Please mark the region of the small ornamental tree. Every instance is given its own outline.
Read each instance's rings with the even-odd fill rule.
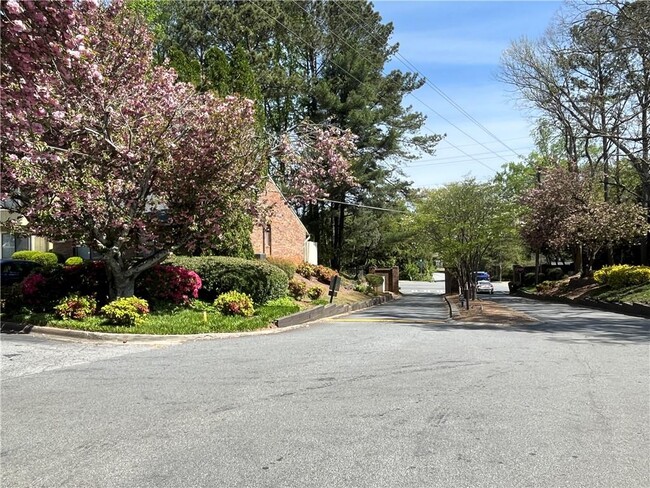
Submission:
[[[101,253],[106,264],[111,299],[133,295],[135,280],[143,271],[164,260],[174,249],[190,249],[222,231],[219,225],[224,215],[253,209],[265,164],[256,138],[253,101],[232,97],[221,99],[210,93],[199,94],[191,85],[178,82],[174,70],[153,65],[152,41],[143,21],[116,1],[98,7],[97,1],[72,1],[28,2],[3,0],[1,14],[2,190],[0,200],[27,220],[27,231],[56,240],[70,240],[87,245]]]

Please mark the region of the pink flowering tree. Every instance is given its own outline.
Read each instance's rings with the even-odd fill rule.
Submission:
[[[92,247],[103,255],[109,280],[111,298],[133,295],[135,280],[144,271],[162,261],[177,248],[190,248],[221,232],[221,220],[228,214],[254,208],[265,163],[256,138],[253,101],[232,97],[221,99],[209,93],[199,95],[192,86],[177,82],[175,71],[152,63],[152,40],[142,21],[123,9],[119,1],[100,8],[94,1],[61,0],[46,2],[3,0],[1,6],[2,30],[1,92],[2,122],[2,204],[24,217],[27,223],[23,230],[55,240],[72,240]]]
[[[319,198],[328,198],[327,188],[342,186],[353,187],[358,184],[352,174],[351,165],[357,152],[356,137],[351,131],[341,129],[332,125],[317,125],[304,120],[294,130],[282,135],[273,153],[274,164],[272,168],[273,175],[284,183],[289,198],[296,203],[313,203]]]
[[[521,201],[525,209],[521,232],[525,241],[532,249],[540,251],[546,249],[557,251],[575,247],[583,249],[588,259],[582,272],[588,274],[592,271],[594,260],[598,252],[606,245],[628,241],[646,234],[649,229],[643,208],[639,205],[629,202],[616,203],[599,201],[592,190],[591,182],[582,174],[558,167],[547,169],[542,175],[541,184],[523,194]]]

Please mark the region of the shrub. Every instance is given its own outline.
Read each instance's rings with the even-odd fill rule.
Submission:
[[[59,304],[54,307],[55,315],[59,318],[65,320],[69,319],[80,320],[95,314],[97,307],[97,303],[95,299],[91,297],[75,295],[71,295],[59,301]]]
[[[214,302],[214,306],[222,315],[240,315],[246,317],[251,317],[254,313],[253,301],[251,297],[244,293],[241,293],[237,291],[229,291],[217,297]]]
[[[317,279],[322,282],[326,284],[330,284],[333,278],[337,275],[336,271],[332,269],[322,265],[318,265],[315,269],[314,273]]]
[[[290,260],[272,257],[268,257],[267,262],[281,269],[286,274],[289,279],[293,278],[296,271],[296,264]]]
[[[32,307],[41,308],[45,307],[48,301],[48,285],[46,276],[42,273],[38,272],[33,272],[24,279],[21,284],[21,289],[25,304]]]
[[[298,265],[296,269],[296,272],[303,277],[308,279],[315,275],[316,269],[316,267],[306,262],[303,262]]]
[[[524,275],[523,280],[523,285],[526,286],[531,286],[535,285],[535,273],[533,272],[529,272]],[[545,274],[543,273],[539,273],[539,283],[543,282],[545,279]]]
[[[598,283],[608,285],[614,289],[650,283],[650,266],[617,265],[615,266],[605,267],[599,270],[594,273],[594,278]]]
[[[213,301],[215,297],[229,291],[239,291],[248,295],[257,303],[261,304],[273,299],[286,295],[288,279],[285,273],[278,268],[264,261],[215,256],[205,256],[203,257],[175,257],[169,260],[170,264],[178,265],[193,271],[201,277],[203,287],[199,292],[199,297],[208,301]]]
[[[77,256],[73,256],[66,259],[64,264],[66,265],[64,266],[75,266],[82,265],[84,261],[82,257]]]
[[[552,290],[555,286],[555,284],[551,281],[545,281],[536,285],[536,288],[537,292],[544,294]]]
[[[12,259],[21,260],[25,260],[35,262],[39,264],[45,268],[50,268],[55,267],[58,263],[58,259],[56,254],[50,252],[36,251],[17,251],[12,254]]]
[[[138,294],[142,296],[146,296],[149,300],[169,303],[188,305],[192,299],[198,298],[200,289],[202,285],[202,280],[196,273],[181,266],[167,265],[156,265],[147,271],[140,279],[138,285],[139,290]]]
[[[117,325],[136,326],[141,325],[144,321],[146,316],[149,312],[149,307],[147,301],[143,299],[135,297],[124,297],[117,299],[101,308],[101,314],[107,318],[110,323]]]
[[[10,315],[18,312],[24,306],[24,300],[22,290],[22,283],[16,283],[2,288],[2,294],[0,300],[0,312],[5,313]]]
[[[307,295],[309,299],[314,300],[315,300],[321,297],[323,293],[323,289],[321,287],[317,286],[312,286],[314,287],[310,287],[307,291]]]
[[[375,295],[375,291],[373,287],[366,283],[360,283],[356,285],[355,284],[354,290],[358,292],[367,294],[371,295]]]
[[[373,287],[374,288],[380,287],[384,282],[384,280],[383,276],[375,274],[367,274],[365,278],[369,285]]]
[[[307,292],[307,285],[302,281],[298,279],[293,279],[289,281],[288,286],[289,295],[298,300],[303,299]]]
[[[86,260],[78,265],[67,265],[53,274],[48,280],[52,285],[57,284],[61,287],[64,296],[67,294],[76,294],[84,296],[93,296],[97,301],[100,306],[105,305],[108,301],[109,288],[104,261],[90,261]]]
[[[276,307],[292,307],[292,308],[297,306],[296,303],[289,297],[285,296],[283,297],[268,301],[265,305],[267,306]]]
[[[555,281],[562,279],[564,273],[562,269],[558,267],[553,267],[555,268],[550,268],[546,271],[546,275],[548,279],[548,280]]]

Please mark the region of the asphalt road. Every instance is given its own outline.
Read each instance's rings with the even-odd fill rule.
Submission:
[[[1,486],[14,487],[601,487],[650,487],[650,402],[648,320],[494,295],[540,319],[539,323],[519,328],[464,327],[446,322],[446,305],[429,283],[403,284],[404,299],[281,334],[159,345],[75,343],[15,335],[2,335]]]

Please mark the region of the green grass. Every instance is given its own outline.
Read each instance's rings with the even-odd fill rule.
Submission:
[[[215,333],[249,331],[264,328],[280,317],[299,311],[300,307],[294,303],[278,300],[257,308],[254,316],[248,318],[235,316],[224,316],[216,312],[210,305],[198,303],[196,308],[175,308],[167,307],[156,310],[147,316],[144,324],[134,327],[109,325],[102,317],[95,316],[81,321],[69,320],[58,320],[52,314],[36,313],[17,315],[6,320],[68,329],[100,332],[134,334],[150,334],[157,335]]]
[[[642,285],[637,285],[613,290],[609,290],[593,295],[593,298],[611,302],[624,302],[633,303],[631,302],[650,304],[650,283]]]

